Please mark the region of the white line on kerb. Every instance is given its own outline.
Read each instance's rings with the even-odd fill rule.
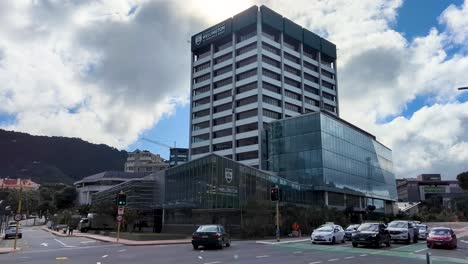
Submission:
[[[259,256],[256,256],[256,258],[265,258],[270,256],[268,255],[263,255]]]
[[[329,259],[328,261],[331,262],[340,260],[338,259]]]
[[[429,248],[425,248],[421,249],[413,252],[417,252],[416,253],[424,251],[428,249]]]
[[[54,240],[64,246],[66,246],[68,245],[63,242],[57,239],[54,239]]]

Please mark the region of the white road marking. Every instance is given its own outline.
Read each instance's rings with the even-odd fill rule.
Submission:
[[[206,262],[203,264],[217,264],[222,262],[219,261],[215,261],[211,262]]]
[[[57,239],[54,239],[54,240],[64,246],[66,246],[68,245],[63,242]]]
[[[66,257],[56,257],[56,260],[65,260],[69,258]]]
[[[331,262],[340,260],[338,259],[329,259],[328,261]]]
[[[468,241],[464,240],[460,240],[460,242],[467,243],[468,243]]]
[[[202,256],[198,256],[198,257],[200,260],[204,258]]]
[[[102,258],[104,258],[108,257],[108,255],[103,255]]]
[[[429,248],[424,248],[419,250],[413,251],[416,253],[424,251],[428,249]]]
[[[314,262],[310,262],[309,264],[315,264],[322,263],[322,261],[318,261]]]
[[[256,258],[266,258],[270,256],[268,255],[259,255],[261,256],[256,256]]]
[[[37,253],[48,252],[54,252],[62,250],[69,250],[73,249],[74,250],[78,250],[94,248],[98,248],[115,247],[119,247],[122,245],[114,244],[112,245],[94,246],[73,247],[66,247],[54,249],[48,249],[29,251],[24,251],[23,254]]]
[[[82,241],[79,243],[84,244],[91,243],[95,243],[98,241]]]
[[[385,251],[377,251],[370,253],[371,254],[378,254],[383,252]]]
[[[392,250],[397,250],[403,248],[414,246],[416,244],[410,244],[408,245],[407,245],[395,248],[389,249]]]
[[[293,254],[299,254],[303,252],[301,251],[297,251],[293,252]]]
[[[101,264],[101,262],[97,262],[96,264]]]
[[[310,239],[302,239],[300,240],[294,240],[278,242],[262,241],[257,241],[254,243],[263,244],[267,244],[271,245],[282,244],[293,243],[297,243],[301,242],[310,241]]]
[[[39,245],[46,247],[48,247],[48,244],[46,243],[42,243]]]
[[[362,254],[359,256],[367,256],[367,254]]]
[[[347,256],[349,257],[345,257],[345,259],[351,259],[355,257],[353,256]]]
[[[125,249],[121,249],[123,250],[119,250],[118,252],[124,252],[128,250]]]

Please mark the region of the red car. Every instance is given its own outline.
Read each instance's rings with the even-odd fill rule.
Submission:
[[[450,248],[454,249],[457,248],[457,238],[454,232],[451,228],[441,227],[436,227],[431,229],[427,238],[427,248],[442,247]]]

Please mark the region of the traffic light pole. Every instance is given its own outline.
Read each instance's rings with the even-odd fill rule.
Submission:
[[[280,240],[280,226],[279,209],[279,196],[278,199],[276,202],[276,237],[278,243]],[[275,187],[278,191],[278,197],[279,195],[279,187],[277,184]]]
[[[124,209],[127,201],[127,197],[123,191],[121,191],[117,196],[118,215],[117,218],[117,228],[116,241],[118,244],[120,237],[120,231],[121,223],[123,219]]]

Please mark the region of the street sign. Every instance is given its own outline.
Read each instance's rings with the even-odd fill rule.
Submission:
[[[119,216],[124,214],[124,207],[118,207],[118,214]]]
[[[22,219],[22,215],[21,214],[17,214],[14,216],[14,220],[16,221],[20,221]]]
[[[121,215],[118,215],[116,219],[118,222],[121,222],[123,218]]]

